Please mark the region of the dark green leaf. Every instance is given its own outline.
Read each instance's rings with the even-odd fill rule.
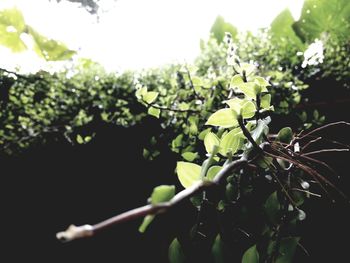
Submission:
[[[277,140],[281,141],[279,142],[288,143],[286,144],[290,143],[293,138],[293,133],[291,128],[289,127],[285,127],[283,128],[279,131],[277,136]]]
[[[242,263],[259,263],[259,254],[257,250],[256,245],[255,245],[251,247],[244,253],[244,254],[242,258]]]
[[[185,263],[185,256],[183,252],[183,250],[180,244],[176,238],[175,238],[170,245],[169,248],[168,254],[169,258],[169,263]]]

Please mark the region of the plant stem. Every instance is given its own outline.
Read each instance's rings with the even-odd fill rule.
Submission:
[[[109,228],[115,225],[149,215],[155,215],[163,213],[176,206],[199,192],[213,188],[218,187],[231,172],[240,168],[248,163],[247,159],[242,158],[232,162],[222,168],[212,181],[203,180],[184,190],[175,195],[170,201],[153,205],[150,204],[137,208],[128,211],[96,224],[92,225],[78,226],[79,227],[72,226],[65,231],[57,233],[56,237],[62,241],[69,241],[80,238],[90,237],[101,231]]]
[[[241,128],[244,135],[253,146],[254,148],[260,152],[262,152],[262,149],[260,148],[252,137],[250,133],[246,128],[243,122],[243,118],[241,116],[238,118],[238,122],[240,127]]]

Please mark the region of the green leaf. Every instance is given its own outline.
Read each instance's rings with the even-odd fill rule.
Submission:
[[[191,152],[184,152],[186,153],[182,153],[182,157],[187,161],[191,162],[197,158],[198,157],[198,153],[196,151],[195,153]]]
[[[79,144],[83,144],[84,142],[84,140],[82,136],[78,134],[76,138],[76,139]]]
[[[277,192],[275,191],[269,196],[264,205],[264,207],[265,213],[271,223],[275,224],[279,224],[278,223],[280,219],[280,203],[278,199]]]
[[[214,261],[214,263],[224,263],[224,245],[221,239],[220,235],[217,235],[214,241],[212,248],[212,253]]]
[[[252,138],[259,144],[261,143],[263,139],[263,135],[267,135],[269,131],[268,123],[269,123],[271,119],[268,117],[262,120],[258,120],[258,123],[256,127],[251,133]]]
[[[260,87],[259,92],[268,92],[268,89],[265,87],[270,86],[269,82],[264,79],[264,78],[258,76],[254,78],[254,82]]]
[[[221,109],[217,111],[210,116],[206,123],[206,125],[219,126],[224,128],[228,128],[239,125],[238,124],[237,118],[237,114],[234,110],[230,109]]]
[[[68,49],[68,47],[64,44],[63,43],[56,40],[50,39],[40,34],[31,27],[27,25],[28,32],[32,37],[34,41],[34,50],[37,54],[43,58],[48,61],[53,61],[66,60],[71,58],[76,52],[72,50]]]
[[[162,185],[154,188],[150,198],[151,204],[156,204],[169,201],[170,200],[174,197],[175,193],[175,186],[166,185]],[[139,232],[144,233],[148,227],[155,217],[154,215],[146,215],[142,223],[139,228]]]
[[[151,203],[154,204],[165,202],[170,200],[174,197],[175,193],[175,186],[171,185],[163,185],[155,187],[151,195]]]
[[[26,26],[23,15],[19,9],[15,8],[5,9],[0,11],[0,44],[5,46],[5,47],[9,48],[14,52],[19,52],[23,51],[27,49],[27,47],[20,37],[25,30]]]
[[[158,92],[150,91],[152,92],[148,92],[144,95],[143,95],[142,99],[147,103],[150,104],[154,102],[157,98],[159,93]]]
[[[219,146],[220,144],[220,140],[214,133],[210,132],[205,136],[204,141],[205,148],[207,152],[208,153],[212,153],[214,146]]]
[[[228,100],[224,101],[231,109],[236,110],[234,111],[238,114],[241,114],[242,106],[242,102],[243,100],[239,98],[235,97],[235,98]]]
[[[211,181],[214,179],[217,174],[222,168],[221,166],[213,166],[209,168],[207,173],[206,178]]]
[[[293,27],[298,36],[305,41],[312,42],[316,38],[320,38],[323,32],[330,34],[331,38],[348,40],[350,33],[350,1],[346,0],[305,0],[300,18],[294,25]]]
[[[181,246],[177,239],[175,238],[172,242],[169,247],[168,254],[169,259],[169,263],[185,263],[185,255]]]
[[[301,50],[303,49],[303,45],[301,40],[295,33],[295,32],[292,27],[295,22],[293,17],[289,9],[285,9],[275,18],[271,24],[270,29],[270,34],[273,42],[274,41],[279,42],[283,41],[295,46],[296,46]]]
[[[243,118],[250,118],[254,116],[256,111],[256,109],[255,105],[252,101],[245,99],[234,98],[226,101],[225,100],[226,105],[227,103],[231,109],[235,110],[237,114],[241,114]]]
[[[264,109],[268,110],[270,108],[271,104],[271,96],[270,94],[266,94],[261,97],[261,101],[260,106]]]
[[[172,139],[172,149],[173,151],[177,150],[178,153],[178,148],[182,146],[182,141],[184,136],[183,134],[179,134],[173,141]]]
[[[242,258],[242,263],[259,263],[259,255],[258,251],[256,247],[256,245],[255,245],[246,250]]]
[[[243,92],[246,97],[250,99],[256,99],[257,92],[255,88],[257,85],[256,83],[252,82],[247,82],[240,84],[238,87],[239,90]]]
[[[288,143],[286,144],[290,143],[293,138],[293,132],[291,128],[289,127],[285,127],[283,128],[278,132],[277,139],[278,140],[283,143]]]
[[[149,106],[148,113],[148,114],[153,116],[157,118],[159,118],[161,110],[157,108],[155,108],[151,106],[150,108]]]
[[[199,87],[203,86],[203,82],[202,79],[196,76],[192,76],[194,77],[191,77],[192,83],[194,87]]]
[[[191,186],[195,183],[201,180],[200,176],[201,168],[199,165],[187,162],[177,162],[177,169],[176,167],[178,177],[180,182],[184,188],[187,188]]]
[[[242,117],[245,118],[250,118],[254,117],[255,113],[256,113],[256,109],[255,104],[251,101],[245,101],[242,105]]]
[[[189,110],[190,106],[188,103],[181,102],[179,105],[179,109],[185,111]]]
[[[147,94],[147,87],[142,87],[137,89],[135,94],[138,99],[143,99],[141,98]]]
[[[298,237],[291,237],[289,238],[285,238],[281,240],[279,251],[279,255],[276,260],[276,263],[291,263],[293,262],[293,258],[299,241],[301,239]]]
[[[240,74],[237,74],[231,78],[230,84],[230,88],[237,88],[239,86],[244,83],[244,82]]]
[[[238,32],[236,28],[232,25],[231,24],[226,22],[222,16],[218,16],[215,21],[210,31],[213,35],[217,41],[218,43],[222,43],[223,40],[226,32],[230,33],[233,38],[235,38]]]
[[[219,151],[223,156],[227,156],[228,152],[231,152],[232,154],[236,153],[240,144],[240,140],[242,139],[242,132],[240,128],[237,128],[230,131],[230,132],[226,134],[222,137],[220,145],[220,149]]]
[[[211,128],[208,128],[206,129],[201,132],[200,133],[198,136],[198,137],[200,140],[204,140],[205,136],[211,131]]]
[[[250,76],[256,69],[256,67],[251,63],[241,63],[239,68],[240,74],[244,74],[242,73],[245,72],[246,76]]]

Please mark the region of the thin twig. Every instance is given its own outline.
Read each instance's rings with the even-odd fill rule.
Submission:
[[[349,126],[350,126],[350,123],[348,122],[342,121],[338,121],[340,122],[335,122],[324,125],[309,132],[303,135],[300,133],[299,135],[302,135],[299,139],[298,137],[298,140],[301,140],[307,136],[308,136],[314,133],[329,127],[343,124]]]
[[[199,95],[195,89],[192,79],[190,72],[187,66],[186,65],[186,69],[190,84],[190,86],[196,98],[201,100],[205,99],[203,97]]]
[[[297,188],[291,188],[291,191],[297,191],[309,194],[310,195],[318,197],[323,197],[321,195],[314,193],[313,193],[309,191]]]
[[[303,151],[308,147],[314,143],[315,143],[323,138],[321,137],[316,137],[318,138],[309,141],[306,145],[302,147],[302,151]]]
[[[312,162],[314,162],[323,166],[327,168],[330,172],[336,176],[337,176],[337,174],[335,170],[326,163],[317,159],[312,158],[308,156],[302,155],[298,155],[299,157],[304,158]]]
[[[349,152],[350,150],[348,149],[339,149],[333,148],[335,149],[323,149],[315,151],[304,153],[300,156],[305,156],[317,154],[327,152]]]
[[[163,213],[174,207],[201,191],[216,187],[234,170],[238,169],[247,164],[248,161],[243,157],[242,158],[232,162],[222,168],[212,181],[201,181],[175,195],[170,201],[153,205],[151,204],[140,207],[123,213],[94,225],[72,226],[65,231],[56,234],[57,238],[63,241],[69,241],[80,238],[84,238],[93,236],[100,231],[111,227],[115,225],[149,215],[154,215]]]

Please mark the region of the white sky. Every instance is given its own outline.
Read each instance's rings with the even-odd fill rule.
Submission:
[[[45,0],[0,0],[0,8],[16,5],[24,14],[26,22],[45,35],[65,42],[69,47],[80,50],[80,55],[91,58],[101,63],[109,70],[137,69],[156,66],[177,61],[186,61],[191,62],[199,53],[199,38],[207,38],[212,24],[219,14],[241,30],[255,30],[260,27],[268,26],[275,16],[285,8],[289,7],[295,18],[299,16],[303,0],[148,0],[119,0],[111,6],[111,0],[102,0],[103,8],[114,7],[107,12],[102,13],[99,23],[82,8],[70,8],[77,5],[65,1],[59,4]],[[0,47],[0,66],[10,68],[19,65],[23,71],[33,71],[41,67],[48,66],[31,52],[13,55],[6,49]]]

